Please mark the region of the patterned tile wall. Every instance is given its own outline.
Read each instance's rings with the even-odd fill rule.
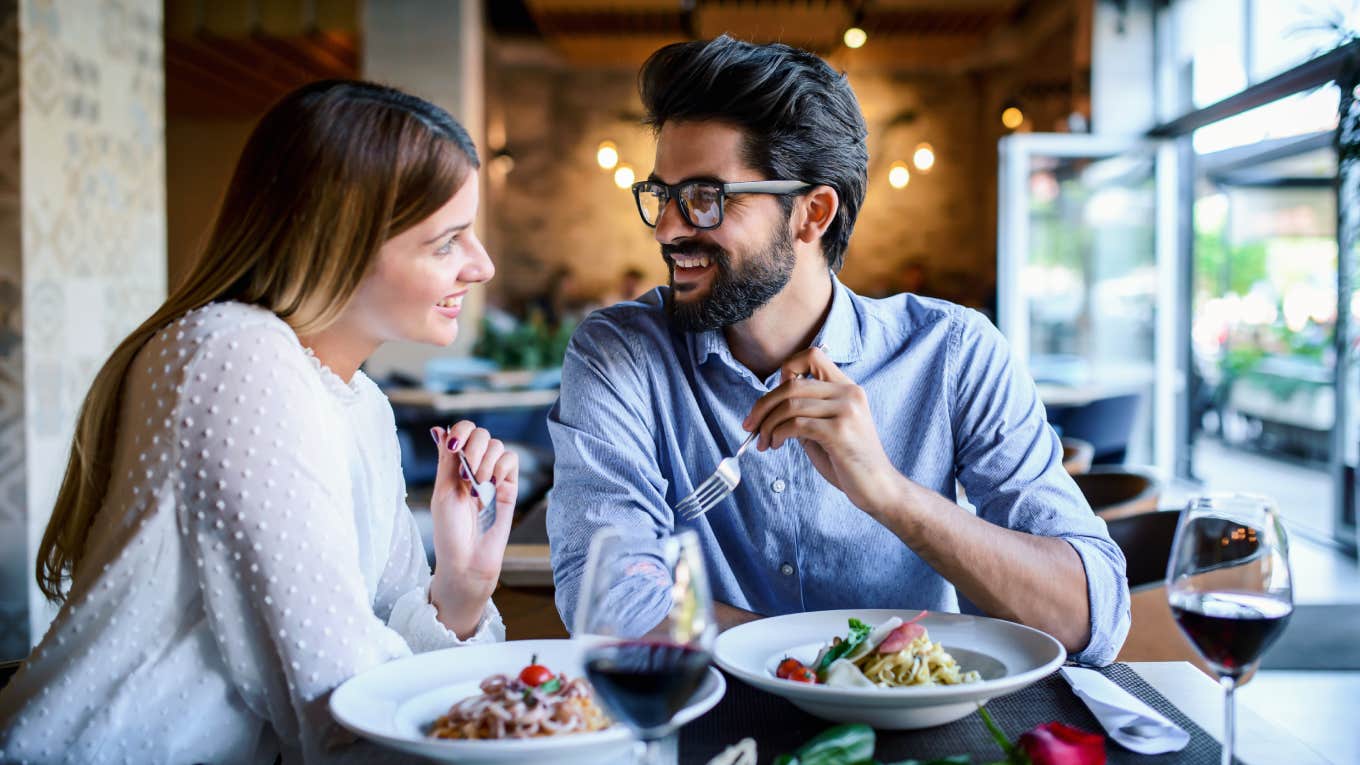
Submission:
[[[0,135],[0,338],[0,471],[0,651],[0,655],[22,655],[44,630],[52,612],[32,585],[33,555],[46,523],[66,463],[75,416],[94,375],[113,347],[164,299],[166,276],[162,7],[160,0],[23,0],[0,7],[0,106],[13,115]]]
[[[0,658],[12,658],[25,654],[28,643],[27,528],[24,446],[23,353],[22,338],[22,275],[19,143],[19,41],[17,0],[0,0]]]

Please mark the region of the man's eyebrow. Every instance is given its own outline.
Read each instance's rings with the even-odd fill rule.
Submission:
[[[708,182],[718,184],[722,184],[727,183],[723,179],[709,175],[699,175],[684,178],[672,185],[678,186],[690,182]],[[666,185],[664,181],[657,176],[654,171],[647,178],[648,181]]]
[[[425,242],[425,244],[433,244],[449,235],[466,229],[470,227],[471,222],[464,222],[466,223],[456,224],[447,228]]]

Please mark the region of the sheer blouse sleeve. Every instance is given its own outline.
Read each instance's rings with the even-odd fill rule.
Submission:
[[[465,641],[438,621],[436,608],[430,603],[429,588],[431,573],[417,524],[403,500],[398,509],[387,564],[378,585],[375,610],[380,617],[386,615],[389,626],[405,638],[412,651],[419,652],[469,643],[496,642],[505,640],[505,628],[497,607],[489,599],[486,609],[475,633]]]
[[[254,712],[269,722],[286,749],[298,751],[306,763],[326,759],[327,742],[337,734],[325,704],[330,692],[344,680],[378,663],[410,653],[404,638],[375,614],[361,571],[347,473],[335,467],[345,456],[333,432],[338,426],[319,397],[314,370],[285,328],[263,325],[211,335],[198,345],[184,371],[173,422],[178,449],[177,519],[194,567],[206,617],[234,688]],[[418,573],[404,583],[417,587]]]

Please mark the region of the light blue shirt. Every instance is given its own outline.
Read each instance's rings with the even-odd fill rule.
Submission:
[[[976,610],[898,537],[858,508],[819,474],[797,442],[742,457],[742,482],[728,499],[694,523],[683,523],[672,511],[746,436],[740,425],[758,398],[779,385],[778,372],[763,381],[733,357],[721,331],[673,334],[665,307],[668,289],[661,286],[638,299],[595,312],[576,330],[565,356],[560,399],[548,416],[556,460],[547,518],[558,608],[569,628],[573,623],[589,542],[596,529],[613,525],[637,537],[640,557],[650,543],[688,525],[699,534],[715,599],[765,616],[823,609],[878,608]],[[981,518],[1011,529],[1064,539],[1077,551],[1085,567],[1091,620],[1089,645],[1073,659],[1102,666],[1113,661],[1129,629],[1129,600],[1124,557],[1061,464],[1062,450],[1030,378],[1016,371],[1006,340],[981,314],[947,302],[904,294],[881,300],[861,298],[835,280],[832,307],[816,340],[843,372],[865,390],[885,453],[904,476],[948,498],[956,500],[956,479]],[[641,601],[656,602],[663,583],[650,576],[628,586]]]

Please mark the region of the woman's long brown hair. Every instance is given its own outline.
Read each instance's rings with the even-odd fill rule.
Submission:
[[[38,550],[35,576],[40,590],[53,602],[63,601],[66,584],[79,565],[92,524],[109,486],[124,380],[135,357],[151,337],[172,320],[214,301],[233,300],[268,308],[302,335],[324,330],[342,312],[385,241],[427,218],[448,201],[480,164],[468,133],[443,109],[400,91],[365,82],[327,81],[310,84],[286,96],[261,119],[243,149],[209,237],[193,269],[158,310],[119,344],[97,375],[79,411],[71,453],[55,506]]]

